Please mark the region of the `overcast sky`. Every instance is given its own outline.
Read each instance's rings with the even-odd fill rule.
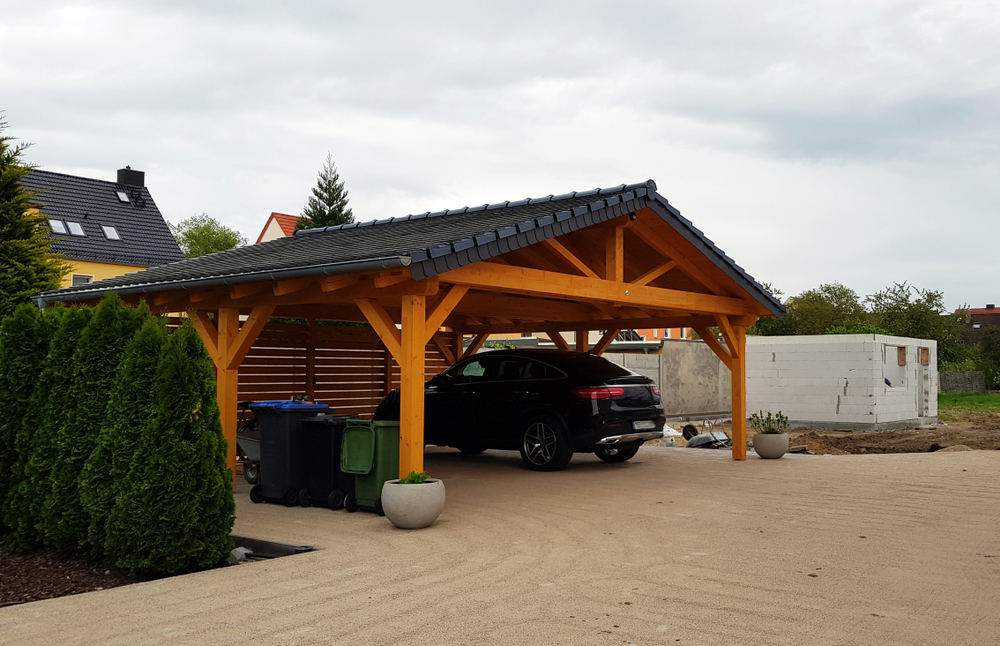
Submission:
[[[147,185],[165,218],[173,222],[204,212],[255,240],[270,212],[300,213],[329,150],[349,191],[358,221],[654,179],[667,198],[754,277],[791,295],[836,280],[865,296],[901,280],[944,292],[948,307],[1000,302],[997,243],[1000,228],[1000,5],[996,2],[895,2],[839,0],[828,2],[534,2],[474,3],[308,2],[256,3],[197,0],[65,3],[3,0],[0,22],[0,103],[11,135],[35,143],[26,156],[43,169],[111,180],[124,164],[146,171]]]

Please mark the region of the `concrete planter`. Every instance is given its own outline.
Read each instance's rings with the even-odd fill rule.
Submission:
[[[777,434],[772,434],[756,433],[753,437],[752,441],[755,452],[762,458],[767,459],[776,459],[780,458],[788,451],[789,445],[789,439],[788,435],[783,433]]]
[[[381,496],[382,506],[386,516],[397,528],[412,529],[428,527],[435,521],[443,509],[445,502],[445,487],[443,481],[431,478],[420,484],[400,484],[398,478],[384,483]]]

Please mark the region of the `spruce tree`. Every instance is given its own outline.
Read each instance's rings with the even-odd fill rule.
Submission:
[[[106,296],[95,309],[93,316],[81,335],[73,360],[73,384],[67,404],[71,412],[66,424],[60,429],[57,441],[57,461],[54,467],[51,496],[47,499],[43,519],[47,539],[60,552],[66,554],[75,552],[85,547],[90,518],[83,508],[79,495],[78,483],[83,467],[94,448],[106,415],[108,403],[124,348],[141,325],[135,311],[124,308],[121,299],[112,293]]]
[[[161,352],[168,337],[163,319],[149,317],[126,348],[107,410],[107,415],[95,448],[85,464],[79,483],[81,501],[89,516],[88,540],[93,556],[104,554],[107,519],[122,488],[143,429],[150,419],[154,398],[153,386]]]
[[[108,521],[106,552],[116,567],[131,572],[172,574],[208,568],[224,562],[232,548],[229,534],[234,523],[235,507],[232,491],[233,476],[226,463],[226,446],[221,427],[212,362],[203,344],[190,323],[186,324],[172,334],[163,349],[156,373],[154,412],[141,437],[122,491]]]
[[[56,460],[58,433],[69,417],[66,404],[73,381],[73,356],[81,335],[92,314],[91,308],[68,308],[62,312],[32,398],[31,407],[38,419],[24,419],[22,429],[33,433],[32,451],[25,466],[24,474],[18,489],[18,498],[23,506],[14,535],[26,550],[30,545],[41,544],[51,548],[55,547],[43,541],[42,518],[44,503],[51,493],[53,471]]]
[[[33,305],[22,305],[0,325],[0,526],[5,542],[9,543],[10,531],[18,525],[16,493],[22,478],[30,450],[26,443],[28,439],[21,433],[22,421],[36,416],[31,409],[31,400],[51,339],[52,316],[45,316]]]
[[[348,206],[348,192],[340,178],[329,151],[323,167],[319,174],[317,185],[312,190],[312,194],[295,227],[301,229],[340,225],[354,222],[352,211]]]
[[[0,318],[10,315],[18,305],[28,303],[31,297],[44,290],[56,288],[69,268],[66,263],[48,252],[52,242],[44,225],[48,220],[38,212],[39,205],[32,202],[36,194],[26,190],[22,185],[23,177],[32,171],[32,166],[22,162],[21,157],[28,144],[14,144],[14,138],[3,134],[7,126],[5,120],[0,116]]]

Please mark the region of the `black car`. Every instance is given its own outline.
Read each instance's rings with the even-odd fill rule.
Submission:
[[[665,418],[657,385],[651,380],[594,354],[544,349],[486,351],[460,361],[425,384],[425,443],[455,447],[466,453],[478,453],[488,449],[519,450],[526,465],[532,470],[553,471],[566,467],[574,452],[592,452],[606,462],[623,462],[633,457],[644,441],[661,437]],[[397,391],[386,398],[375,413],[375,419],[399,419],[399,400]]]

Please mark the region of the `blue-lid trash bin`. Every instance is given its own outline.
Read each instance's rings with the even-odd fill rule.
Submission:
[[[328,410],[329,406],[325,404],[290,400],[253,402],[250,407],[258,421],[260,436],[260,483],[251,490],[251,499],[255,502],[267,501],[293,506],[299,503],[300,492],[306,489],[308,484],[308,475],[301,425],[302,420],[315,416]]]

